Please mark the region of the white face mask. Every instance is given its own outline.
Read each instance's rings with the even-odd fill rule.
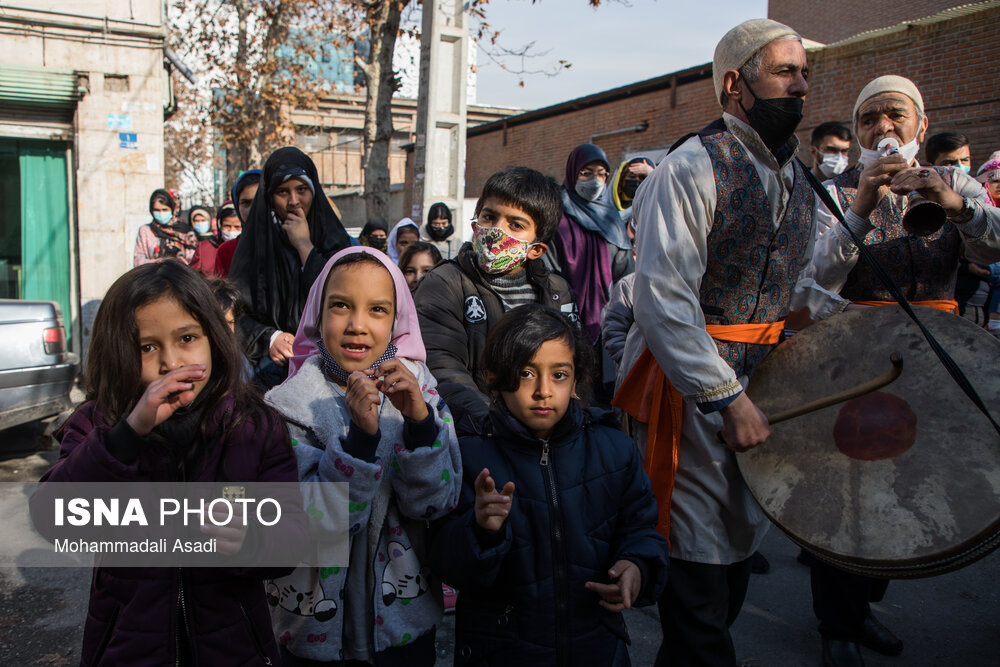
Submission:
[[[242,230],[221,230],[221,239],[224,241],[229,241],[234,239],[240,236]]]
[[[819,169],[822,174],[828,178],[838,175],[844,172],[848,165],[848,157],[840,153],[821,153],[822,159],[819,165]]]
[[[919,146],[915,137],[910,142],[898,148],[899,155],[905,159],[909,165],[914,160],[919,150]],[[860,162],[865,167],[872,165],[881,157],[885,156],[886,148],[882,151],[867,149],[862,147]]]

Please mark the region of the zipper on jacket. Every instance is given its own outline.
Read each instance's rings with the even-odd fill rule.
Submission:
[[[247,612],[243,603],[241,601],[240,606],[241,612],[248,626],[252,638],[259,656],[263,659],[264,664],[269,666],[273,664],[270,659],[265,653],[256,633],[252,622]]]
[[[539,463],[546,478],[551,520],[551,538],[553,550],[553,569],[556,592],[555,600],[556,606],[556,650],[557,664],[566,665],[569,657],[568,624],[568,589],[565,548],[563,536],[561,511],[554,470],[550,464],[550,446],[548,440],[542,440],[542,453]]]
[[[190,627],[188,620],[186,609],[186,601],[184,593],[184,589],[182,568],[178,567],[178,605],[180,610],[184,633],[187,638],[192,657],[194,653],[193,645],[191,641]],[[175,660],[175,667],[180,667],[181,643],[181,637],[179,629],[175,634],[175,647],[176,651]]]

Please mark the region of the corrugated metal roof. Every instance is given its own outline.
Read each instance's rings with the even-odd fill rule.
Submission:
[[[35,104],[71,106],[82,97],[77,82],[77,73],[72,71],[56,70],[9,65],[0,63],[0,102],[7,102],[23,104]]]

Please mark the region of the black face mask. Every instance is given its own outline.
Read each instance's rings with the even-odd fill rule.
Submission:
[[[794,133],[803,116],[803,99],[796,97],[785,97],[765,99],[759,98],[754,91],[749,89],[756,99],[754,105],[749,111],[737,100],[747,117],[748,123],[758,134],[767,148],[774,153],[784,145]]]
[[[626,179],[622,181],[622,194],[629,200],[634,199],[637,189],[642,181],[638,179]]]
[[[453,225],[449,222],[447,226],[443,227],[436,227],[428,224],[427,232],[431,239],[435,241],[443,241],[450,237],[454,230]]]
[[[387,237],[378,237],[366,236],[362,244],[383,252],[386,252],[387,246]]]

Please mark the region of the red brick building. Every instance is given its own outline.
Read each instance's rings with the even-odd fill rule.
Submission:
[[[809,134],[817,124],[836,119],[850,126],[853,104],[863,85],[876,76],[892,73],[910,77],[921,90],[930,122],[929,134],[954,129],[970,137],[974,168],[1000,147],[1000,97],[995,84],[1000,53],[1000,2],[991,1],[945,10],[924,18],[871,31],[830,44],[809,49],[811,87],[798,135],[803,143],[802,157],[807,159]],[[466,198],[476,198],[489,174],[506,165],[533,166],[562,183],[567,155],[578,143],[593,142],[605,149],[613,168],[624,158],[646,153],[658,159],[675,140],[706,125],[722,113],[712,91],[711,63],[470,128],[467,133]],[[773,1],[774,11],[797,3]],[[918,8],[940,3],[918,2],[908,6]],[[791,26],[802,30],[791,18]]]
[[[925,17],[965,3],[958,3],[954,0],[912,0],[896,3],[880,3],[869,0],[840,0],[835,3],[824,3],[813,0],[768,0],[768,16],[772,19],[793,27],[805,38],[825,44],[837,42],[866,31],[876,30]]]

